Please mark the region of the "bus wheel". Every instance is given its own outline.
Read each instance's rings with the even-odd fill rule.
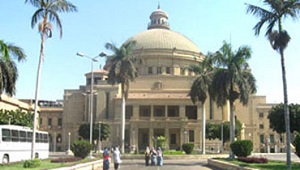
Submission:
[[[4,155],[2,161],[3,164],[8,163],[9,163],[9,156],[8,155]]]
[[[37,153],[35,153],[35,158],[39,158],[39,154]]]

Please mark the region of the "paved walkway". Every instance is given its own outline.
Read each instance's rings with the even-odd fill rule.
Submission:
[[[201,170],[218,170],[218,169],[210,167],[207,167],[207,161],[206,159],[186,160],[165,160],[163,166],[145,166],[145,164],[144,160],[140,159],[125,159],[127,160],[123,160],[123,162],[120,167],[120,170]],[[113,167],[110,168],[113,169]]]

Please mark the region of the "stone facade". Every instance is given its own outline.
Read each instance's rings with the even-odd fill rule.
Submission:
[[[167,149],[175,149],[180,148],[183,143],[190,142],[194,143],[196,149],[202,150],[201,145],[202,125],[202,103],[193,104],[188,95],[191,85],[196,76],[194,73],[187,71],[187,67],[201,61],[205,57],[194,43],[184,36],[176,32],[171,31],[169,23],[167,22],[168,16],[163,10],[157,9],[150,16],[151,20],[146,31],[137,34],[126,41],[137,41],[133,54],[140,60],[136,65],[139,75],[134,82],[130,83],[128,99],[126,102],[126,108],[125,147],[129,150],[137,149],[142,150],[147,146],[155,146],[157,136],[165,136],[167,139]],[[237,119],[243,123],[243,128],[240,139],[251,139],[254,143],[254,152],[280,151],[279,148],[285,145],[278,140],[278,134],[270,130],[268,125],[267,114],[272,105],[266,103],[266,96],[251,96],[248,106],[244,106],[239,103],[235,103],[235,111]],[[100,122],[111,125],[111,134],[108,140],[102,142],[102,146],[107,146],[120,145],[121,127],[121,98],[120,87],[107,84],[107,71],[100,69],[94,71],[93,104],[93,119],[96,124]],[[91,72],[86,75],[86,85],[82,86],[76,90],[65,90],[64,99],[64,103],[63,126],[66,130],[64,136],[65,142],[67,138],[66,133],[70,132],[74,135],[74,139],[79,139],[76,133],[81,123],[89,123],[90,119],[90,110],[89,108]],[[225,121],[229,121],[229,106],[224,106],[223,109],[219,108],[212,102],[208,100],[205,104],[207,123],[220,123]],[[222,148],[219,140],[211,141],[206,139],[206,151],[218,151]],[[263,113],[264,117],[258,116]],[[264,125],[263,129],[260,125]]]
[[[128,99],[126,103],[125,149],[130,150],[143,150],[147,146],[155,146],[157,137],[164,135],[167,139],[166,149],[179,149],[183,143],[194,143],[197,150],[202,150],[202,106],[206,109],[206,123],[221,123],[229,120],[229,105],[219,108],[212,101],[208,99],[204,106],[200,103],[193,104],[188,94],[196,75],[186,69],[191,65],[201,62],[205,56],[200,51],[196,45],[186,37],[171,30],[168,21],[168,15],[159,8],[150,15],[151,20],[146,31],[139,33],[127,40],[130,41],[135,40],[137,44],[133,52],[134,56],[138,57],[139,61],[136,65],[138,72],[138,78],[130,84]],[[121,127],[121,94],[120,85],[107,85],[107,70],[99,69],[86,74],[86,84],[81,86],[77,89],[65,89],[64,94],[63,105],[55,106],[55,102],[47,102],[39,107],[39,125],[41,130],[49,131],[51,137],[50,148],[54,151],[63,151],[67,150],[69,135],[71,142],[79,139],[78,130],[82,123],[89,123],[91,119],[90,99],[93,94],[92,116],[95,124],[104,123],[110,125],[111,131],[109,139],[101,142],[102,147],[107,146],[120,145]],[[254,96],[250,97],[249,103],[246,107],[236,101],[235,106],[236,118],[243,123],[243,127],[240,138],[253,140],[254,145],[254,152],[280,152],[284,151],[285,142],[284,137],[270,130],[267,115],[273,104],[267,104],[265,96]],[[23,108],[31,108],[28,102],[24,106],[15,99],[6,99],[1,96],[0,107],[8,109]],[[221,151],[221,140],[206,140],[206,152],[217,152]],[[93,74],[94,86],[91,95],[91,78]]]

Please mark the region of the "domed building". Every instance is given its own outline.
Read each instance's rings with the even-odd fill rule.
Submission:
[[[205,106],[200,103],[193,104],[188,94],[196,75],[187,69],[190,66],[202,61],[205,57],[194,43],[187,37],[177,32],[171,30],[167,13],[162,10],[158,7],[150,16],[150,22],[147,30],[137,34],[128,39],[127,41],[136,41],[136,45],[134,48],[133,55],[138,56],[141,62],[135,64],[138,71],[138,76],[135,81],[130,83],[128,98],[126,102],[125,148],[130,151],[139,150],[143,150],[148,146],[156,146],[157,142],[157,137],[164,136],[167,140],[166,145],[166,149],[180,149],[183,143],[194,143],[195,149],[202,150],[202,107],[206,108],[206,121],[209,123],[221,123],[225,121],[229,121],[229,111],[227,106],[220,109],[209,99]],[[62,134],[64,146],[67,146],[68,134],[70,131],[72,140],[79,140],[78,129],[81,124],[90,122],[90,106],[92,106],[93,120],[96,125],[101,123],[108,124],[111,130],[110,137],[101,143],[102,148],[106,146],[120,145],[121,127],[121,93],[120,86],[107,84],[107,71],[100,69],[93,72],[94,81],[93,104],[89,105],[92,72],[86,74],[86,84],[77,89],[71,90],[65,90],[64,96],[63,123],[64,134]],[[261,145],[265,140],[273,135],[279,135],[271,131],[267,125],[267,120],[266,115],[271,106],[267,104],[265,96],[252,96],[246,108],[237,102],[235,108],[237,119],[243,123],[241,138],[253,140],[255,151],[261,151],[265,146]],[[221,140],[206,140],[206,151],[219,152],[221,149]],[[259,129],[261,124],[265,125],[266,129]],[[275,144],[268,147],[275,148]]]

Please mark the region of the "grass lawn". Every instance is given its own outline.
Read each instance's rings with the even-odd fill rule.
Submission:
[[[46,160],[41,160],[41,166],[40,166],[36,168],[23,168],[23,162],[19,162],[8,164],[2,165],[4,164],[0,164],[0,169],[3,170],[17,170],[21,169],[28,170],[45,170],[58,168],[63,167],[74,165],[81,163],[91,161],[87,159],[85,159],[75,162],[69,162],[53,163],[49,162],[52,160],[48,159]],[[96,158],[95,160],[97,160]]]
[[[274,161],[268,160],[268,163],[247,163],[239,161],[236,159],[232,160],[225,158],[218,158],[217,160],[229,162],[233,164],[240,165],[238,166],[249,167],[264,170],[279,170],[286,169],[286,162],[280,161]],[[300,168],[300,163],[296,163],[292,162],[292,169],[295,170],[299,170]]]

